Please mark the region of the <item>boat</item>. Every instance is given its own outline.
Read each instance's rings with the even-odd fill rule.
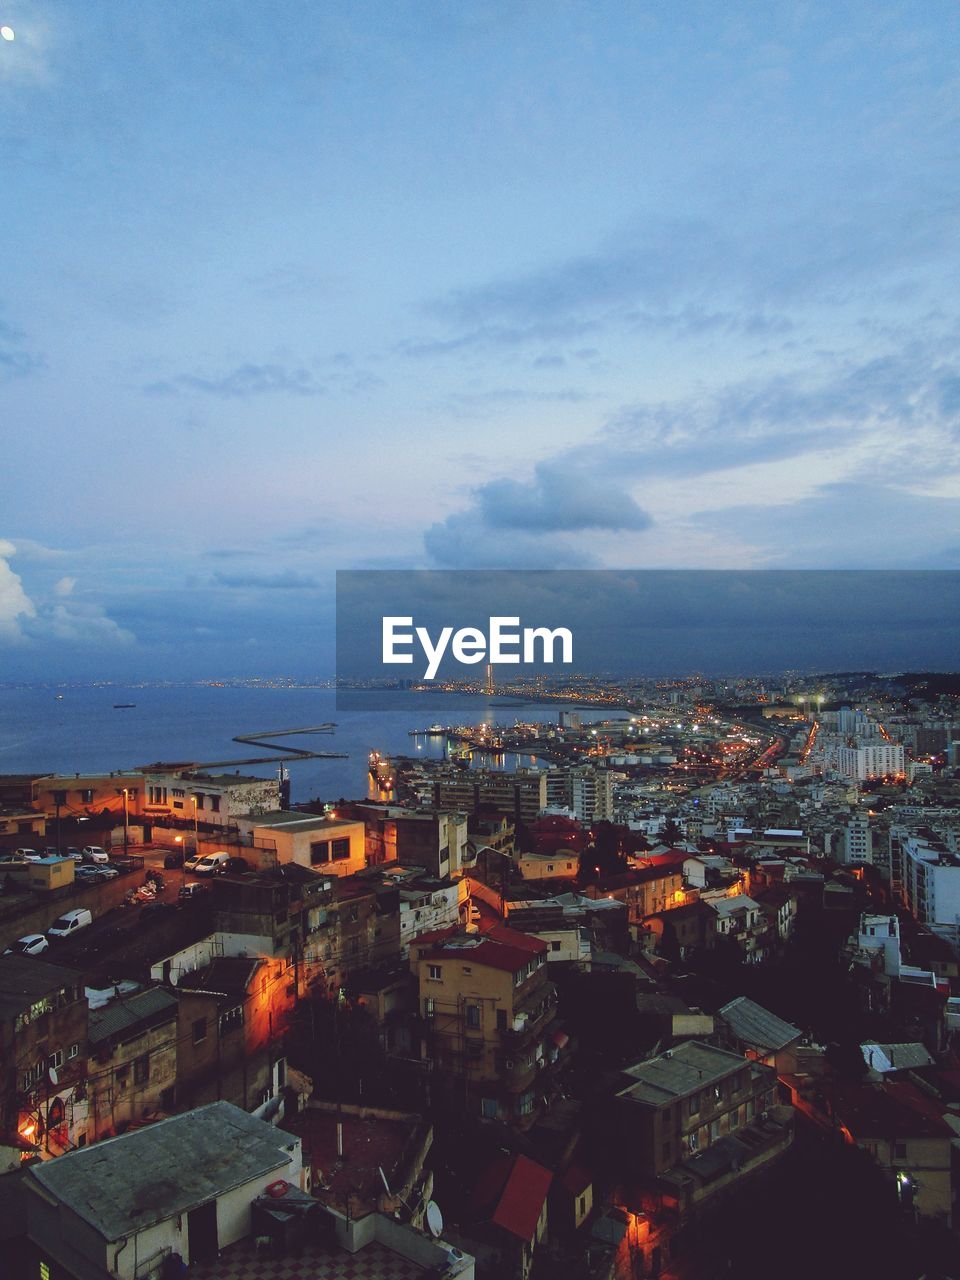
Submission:
[[[131,703],[122,703],[120,704],[113,704],[113,709],[126,709],[135,708],[137,704]]]

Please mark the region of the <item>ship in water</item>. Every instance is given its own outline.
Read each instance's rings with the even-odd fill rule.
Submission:
[[[132,703],[122,703],[120,704],[113,704],[113,709],[128,709],[136,707],[136,704]]]

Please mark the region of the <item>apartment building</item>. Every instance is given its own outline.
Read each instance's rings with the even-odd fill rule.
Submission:
[[[80,972],[23,955],[0,955],[0,1128],[4,1141],[32,1145],[42,1157],[61,1154],[87,1142],[88,1105],[83,1084],[87,1070],[88,1008]]]
[[[777,1106],[775,1069],[698,1040],[690,1040],[625,1071],[631,1082],[616,1095],[612,1128],[625,1172],[652,1189],[656,1187],[681,1217],[721,1189],[785,1152],[792,1140],[792,1108]]]
[[[421,936],[410,947],[410,967],[417,980],[422,1034],[421,1057],[430,1064],[432,1081],[485,1117],[512,1120],[532,1120],[548,1074],[558,1063],[568,1039],[556,1022],[556,990],[547,973],[548,946],[544,941],[500,925],[484,933],[471,933],[452,928]]]

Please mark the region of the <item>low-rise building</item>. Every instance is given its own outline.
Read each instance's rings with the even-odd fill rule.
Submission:
[[[115,998],[89,1013],[89,1059],[86,1085],[89,1105],[89,1140],[96,1141],[122,1132],[132,1124],[138,1124],[174,1107],[176,1098],[177,1066],[178,1001],[175,995],[160,986]]]
[[[4,1139],[31,1145],[41,1156],[58,1155],[83,1144],[87,1141],[89,1107],[84,1086],[87,1066],[88,1008],[80,972],[31,957],[13,954],[0,956],[0,1126]]]
[[[307,1191],[310,1185],[302,1165],[300,1140],[249,1115],[227,1102],[219,1101],[50,1161],[34,1165],[26,1175],[28,1233],[37,1255],[37,1275],[55,1275],[66,1280],[136,1280],[160,1275],[168,1259],[190,1265],[216,1259],[220,1250],[252,1234],[252,1203],[279,1179]]]

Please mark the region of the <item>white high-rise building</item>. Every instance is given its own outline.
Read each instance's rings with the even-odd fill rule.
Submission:
[[[837,753],[837,765],[841,774],[861,781],[873,778],[895,775],[903,775],[905,766],[903,746],[882,740],[863,743],[853,747],[841,746]]]

